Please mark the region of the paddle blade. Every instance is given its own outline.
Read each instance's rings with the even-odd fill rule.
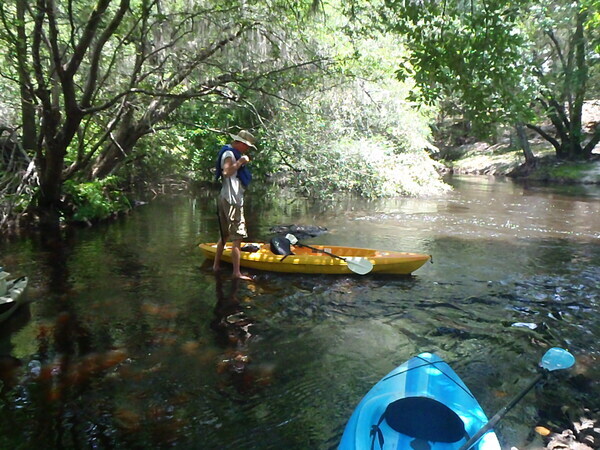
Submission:
[[[364,258],[358,257],[348,257],[344,258],[347,263],[350,270],[360,275],[364,275],[372,271],[374,265],[370,261]]]
[[[571,368],[575,363],[575,359],[573,355],[564,349],[555,347],[548,350],[544,355],[540,363],[541,367],[549,371]]]

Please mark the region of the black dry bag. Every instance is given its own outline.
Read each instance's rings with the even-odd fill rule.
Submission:
[[[270,246],[271,252],[277,255],[282,255],[286,256],[294,254],[291,250],[291,244],[289,240],[283,237],[275,237],[270,240]]]

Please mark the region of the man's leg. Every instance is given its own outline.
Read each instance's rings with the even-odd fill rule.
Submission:
[[[217,273],[220,269],[220,265],[226,242],[225,240],[228,238],[230,231],[229,221],[228,216],[230,207],[220,196],[217,200],[217,208],[219,231],[219,239],[217,244],[217,248],[213,265],[213,271]]]
[[[241,252],[240,248],[241,244],[241,239],[233,240],[232,253],[233,277],[238,279],[245,280],[251,280],[253,279],[249,276],[241,273],[240,268],[240,264]]]
[[[220,269],[220,264],[225,244],[223,242],[220,237],[219,240],[217,244],[217,248],[213,264],[213,271],[217,273]]]

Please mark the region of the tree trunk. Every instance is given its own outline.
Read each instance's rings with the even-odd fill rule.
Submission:
[[[582,146],[583,133],[582,126],[582,113],[588,77],[588,69],[585,52],[585,48],[584,23],[588,14],[580,10],[577,15],[576,22],[576,27],[572,42],[572,46],[574,50],[575,70],[572,77],[572,91],[574,91],[574,100],[569,112],[570,133],[569,159],[580,159],[585,158]]]
[[[536,165],[536,159],[533,153],[529,144],[529,141],[526,134],[524,124],[521,122],[516,122],[515,127],[520,145],[523,151],[525,157],[526,165],[532,167]]]
[[[155,125],[163,121],[185,101],[185,98],[177,98],[165,102],[163,99],[155,99],[141,118],[134,122],[133,115],[134,108],[130,108],[122,120],[116,135],[104,149],[101,155],[97,158],[92,167],[90,175],[90,179],[101,179],[111,174],[128,157],[133,153],[134,146],[144,135],[152,133]]]
[[[36,203],[38,217],[42,226],[52,228],[57,225],[60,217],[60,210],[62,187],[62,172],[65,152],[61,145],[53,142],[52,146],[47,147],[45,155],[41,161],[38,161],[38,172],[40,175],[40,191]],[[39,169],[43,166],[43,170]]]
[[[52,225],[60,216],[62,201],[63,170],[68,146],[82,119],[82,114],[78,110],[68,114],[61,127],[60,121],[61,117],[58,109],[53,105],[44,105],[43,112],[45,125],[42,129],[43,140],[38,146],[38,152],[36,158],[36,164],[39,175],[40,189],[37,197],[37,213],[43,225]]]
[[[22,125],[22,144],[25,151],[30,156],[37,145],[36,114],[31,88],[31,84],[26,63],[28,55],[27,36],[25,29],[25,13],[27,5],[25,0],[19,0],[16,5],[17,17],[18,21],[17,30],[18,42],[16,46],[18,65],[18,70],[21,101]]]
[[[138,124],[125,126],[124,123],[119,129],[114,139],[110,141],[94,164],[91,171],[90,179],[102,179],[109,175],[118,168],[123,161],[132,153],[134,147],[138,140],[148,132],[146,127],[143,127]]]

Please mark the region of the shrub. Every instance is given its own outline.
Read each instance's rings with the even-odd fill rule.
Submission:
[[[73,211],[71,219],[76,222],[85,222],[101,220],[105,219],[117,213],[131,209],[131,205],[129,201],[119,188],[118,183],[118,178],[113,175],[104,179],[90,182],[78,183],[72,180],[67,180],[64,185],[65,201]]]

